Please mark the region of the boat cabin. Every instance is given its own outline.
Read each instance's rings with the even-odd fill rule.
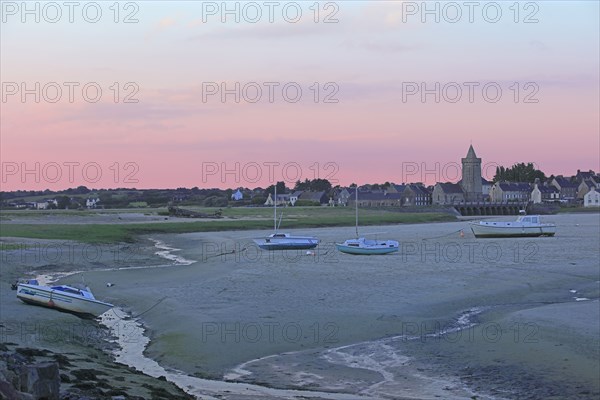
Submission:
[[[540,223],[539,216],[535,215],[531,215],[529,216],[522,216],[518,217],[517,222],[534,224],[538,224]]]

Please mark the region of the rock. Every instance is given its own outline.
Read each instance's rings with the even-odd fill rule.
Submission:
[[[31,394],[36,398],[44,398],[48,400],[58,400],[60,393],[60,380],[58,363],[54,362],[42,362],[29,365],[22,365],[20,368],[20,391]]]

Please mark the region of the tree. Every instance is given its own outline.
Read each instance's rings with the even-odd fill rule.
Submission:
[[[68,208],[71,203],[71,201],[69,197],[67,196],[60,196],[56,198],[57,202],[57,208],[61,209],[65,209]]]
[[[251,203],[257,205],[262,205],[266,202],[266,198],[261,196],[256,196],[252,198]]]
[[[279,194],[283,194],[287,192],[287,189],[284,181],[279,181],[281,182],[277,182],[277,193]],[[270,194],[274,195],[274,189],[275,185],[269,185],[271,186],[267,187],[266,192],[267,196],[270,192]]]
[[[328,192],[331,190],[332,186],[328,180],[324,179],[316,178],[318,179],[311,180],[305,179],[305,182],[297,181],[295,184],[294,190],[299,191],[324,191]]]
[[[533,163],[518,163],[507,169],[506,167],[500,166],[496,168],[496,174],[493,179],[494,183],[499,181],[526,182],[533,183],[536,179],[540,179],[540,181],[546,181],[546,176],[542,171],[536,169]]]

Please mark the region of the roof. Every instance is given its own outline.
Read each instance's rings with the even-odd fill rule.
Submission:
[[[402,193],[385,193],[377,191],[373,192],[374,191],[364,191],[366,192],[359,191],[358,196],[358,201],[365,200],[400,200],[402,197]]]
[[[557,188],[553,186],[548,186],[538,185],[537,187],[541,193],[557,193],[559,192]]]
[[[321,202],[322,197],[325,195],[325,191],[314,192],[312,191],[303,191],[298,198],[301,200],[306,200],[310,201]]]
[[[570,180],[560,176],[554,178],[556,182],[560,185],[561,188],[573,187],[577,187],[578,185],[574,183],[573,184]]]
[[[472,145],[470,145],[466,158],[469,158],[474,159],[478,157],[476,155],[474,149]]]
[[[404,190],[408,189],[412,191],[417,195],[428,195],[429,193],[429,191],[424,186],[416,184],[408,184],[410,185],[406,185],[406,189]]]
[[[449,183],[437,183],[436,186],[440,187],[441,190],[445,193],[457,193],[464,194],[464,192],[462,188],[459,184]]]
[[[583,180],[587,180],[596,176],[595,172],[591,170],[587,171],[579,171],[578,169],[577,176],[579,177],[583,179]]]
[[[596,188],[596,185],[594,181],[590,179],[583,180],[584,184],[589,188],[587,189]]]
[[[494,184],[490,181],[489,181],[482,177],[481,180],[482,185],[491,185]],[[462,184],[462,179],[457,182],[458,184]]]

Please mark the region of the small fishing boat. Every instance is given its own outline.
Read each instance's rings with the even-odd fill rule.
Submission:
[[[320,241],[318,238],[310,236],[294,236],[288,233],[278,233],[278,226],[281,222],[281,218],[277,224],[277,193],[275,185],[274,198],[274,233],[264,238],[254,239],[254,241],[259,248],[263,250],[293,250],[312,249],[318,246]]]
[[[111,309],[113,305],[95,299],[89,288],[82,289],[66,285],[61,285],[49,287],[39,285],[36,280],[30,280],[26,283],[17,283],[17,297],[25,303],[43,306],[56,309],[60,311],[70,312],[82,317],[96,317]]]
[[[336,243],[337,250],[343,253],[355,255],[379,255],[392,253],[399,251],[399,242],[392,240],[376,240],[366,239],[363,237],[359,237],[358,230],[358,186],[355,189],[355,222],[356,238],[347,240],[342,243]]]
[[[472,231],[476,238],[492,238],[515,237],[529,237],[554,236],[556,232],[556,225],[548,223],[541,223],[541,219],[539,215],[520,215],[516,221],[507,222],[505,221],[485,221],[471,222],[470,225]]]

